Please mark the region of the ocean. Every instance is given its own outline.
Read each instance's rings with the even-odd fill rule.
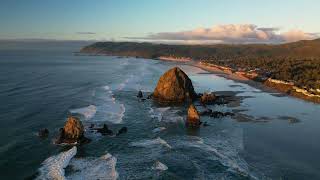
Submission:
[[[320,156],[316,155],[320,152],[320,105],[308,102],[292,97],[285,96],[275,92],[268,92],[212,74],[193,66],[148,59],[126,58],[102,56],[75,55],[87,42],[0,42],[0,179],[45,179],[50,177],[70,179],[298,179],[320,179]],[[177,65],[186,72],[193,82],[196,92],[200,93],[212,91],[219,92],[227,92],[238,97],[240,101],[227,105],[213,105],[209,107],[215,111],[232,112],[236,113],[236,117],[211,118],[204,116],[200,119],[210,125],[196,131],[185,128],[186,106],[161,105],[151,100],[139,101],[136,96],[139,90],[143,91],[144,95],[151,94],[159,78],[164,72]],[[86,129],[86,136],[91,139],[91,143],[72,148],[72,146],[59,146],[52,143],[69,114],[79,114]],[[99,126],[106,124],[115,132],[122,127],[127,127],[129,132],[116,136],[104,136],[89,131],[88,127],[92,124]],[[49,138],[39,138],[36,133],[42,128],[50,129]],[[200,105],[196,103],[197,108],[201,109]]]

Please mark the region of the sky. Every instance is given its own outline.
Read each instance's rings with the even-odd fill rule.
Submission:
[[[46,39],[69,40],[108,40],[149,41],[196,42],[205,43],[209,42],[228,43],[278,43],[294,41],[304,39],[314,39],[319,37],[320,27],[319,19],[320,15],[320,0],[267,0],[263,1],[255,0],[134,0],[0,0],[0,39]]]

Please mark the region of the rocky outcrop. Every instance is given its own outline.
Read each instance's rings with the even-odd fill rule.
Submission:
[[[190,127],[199,127],[201,123],[200,121],[200,117],[198,112],[196,108],[193,104],[191,104],[188,109],[187,122],[187,126]]]
[[[66,144],[71,144],[88,142],[89,141],[88,139],[84,137],[84,128],[79,118],[73,116],[69,116],[71,117],[68,117],[67,121],[64,126],[64,127],[60,129],[60,133],[59,136],[56,141],[57,144],[65,143]]]
[[[195,92],[193,87],[192,82],[189,78],[180,68],[176,67],[173,68],[169,70],[161,76],[155,89],[153,94],[153,98],[159,101],[166,102],[181,102],[190,101],[194,100],[197,96]]]
[[[217,96],[213,93],[205,93],[200,97],[200,101],[203,105],[207,105],[214,104],[217,99]]]
[[[40,129],[38,133],[38,136],[42,138],[44,138],[48,136],[49,134],[49,130],[46,128],[42,129]]]
[[[138,97],[139,98],[143,98],[143,94],[141,90],[138,92],[137,98]]]
[[[105,123],[102,128],[96,128],[97,132],[102,134],[103,135],[109,135],[109,136],[113,135],[113,131],[109,129],[109,128]]]

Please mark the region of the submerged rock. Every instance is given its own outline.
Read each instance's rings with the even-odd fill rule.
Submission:
[[[119,135],[127,132],[127,127],[122,127],[117,133],[116,135],[118,136]]]
[[[38,133],[38,136],[42,138],[44,138],[48,136],[49,134],[49,130],[46,128],[42,129],[40,129]]]
[[[161,102],[181,102],[190,101],[194,100],[197,96],[195,92],[193,87],[192,82],[189,78],[180,68],[176,67],[173,68],[169,70],[161,76],[155,89],[153,94],[153,98]]]
[[[67,144],[71,144],[88,142],[90,140],[84,137],[84,128],[79,118],[72,116],[70,116],[65,124],[63,128],[60,128],[60,132],[59,136],[56,141],[57,144],[65,143]]]
[[[198,112],[196,108],[193,104],[191,104],[188,109],[187,122],[187,126],[192,127],[199,127],[201,123],[200,121],[200,117]]]
[[[217,96],[213,93],[205,93],[200,97],[200,101],[203,105],[207,105],[214,104],[217,99]]]

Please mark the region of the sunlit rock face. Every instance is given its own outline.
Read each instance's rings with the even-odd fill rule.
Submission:
[[[193,87],[192,82],[188,76],[179,68],[175,67],[169,70],[161,76],[155,89],[153,94],[153,98],[159,101],[166,102],[183,102],[190,101],[194,100],[197,96],[195,92]]]
[[[61,144],[59,143],[63,143],[70,144],[83,142],[86,138],[84,136],[84,128],[79,118],[73,116],[69,116],[71,117],[68,117],[67,121],[64,126],[64,127],[60,129],[60,133],[58,138],[57,139],[56,143]]]
[[[200,117],[198,112],[196,108],[193,104],[191,104],[188,109],[187,122],[187,126],[192,127],[199,127],[201,123],[200,122]]]

